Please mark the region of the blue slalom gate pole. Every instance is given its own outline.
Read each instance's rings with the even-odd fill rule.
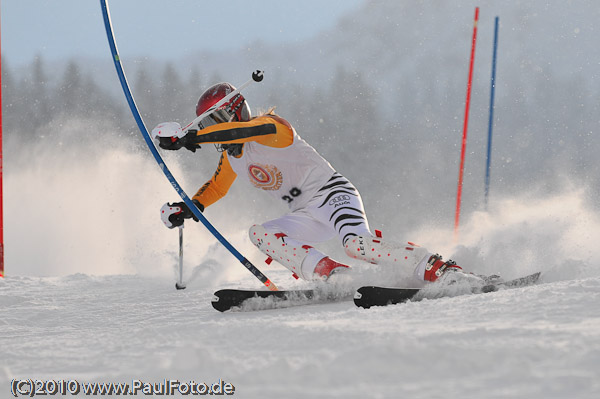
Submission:
[[[159,166],[175,190],[180,196],[188,207],[200,221],[217,239],[223,245],[256,277],[267,287],[271,290],[278,290],[274,283],[273,283],[248,260],[228,242],[204,216],[191,200],[176,180],[164,162],[157,149],[143,121],[129,87],[120,59],[116,45],[108,5],[106,0],[100,0],[101,7],[106,31],[109,44],[115,67],[124,93],[132,113],[140,131],[147,145]]]
[[[485,208],[488,209],[488,204],[490,180],[491,158],[492,139],[493,121],[494,103],[496,80],[496,73],[497,51],[498,37],[499,19],[496,15],[495,19],[494,40],[492,65],[491,88],[491,93],[489,111],[488,136],[487,156],[485,180]]]

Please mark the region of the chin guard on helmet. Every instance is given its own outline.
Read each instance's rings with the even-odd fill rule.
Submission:
[[[237,94],[231,100],[224,104],[201,121],[199,125],[200,130],[215,123],[221,123],[235,121],[248,121],[251,117],[250,107],[242,94]],[[207,89],[201,96],[198,101],[196,108],[196,115],[199,116],[208,110],[217,103],[236,89],[230,83],[218,83]]]

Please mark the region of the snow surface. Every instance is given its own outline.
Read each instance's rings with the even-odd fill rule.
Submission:
[[[485,274],[497,272],[508,279],[542,270],[543,285],[481,295],[462,296],[366,310],[347,302],[247,313],[219,313],[209,304],[215,289],[236,287],[259,288],[260,284],[198,223],[184,229],[184,265],[187,290],[175,291],[178,234],[160,224],[159,206],[176,196],[146,151],[108,150],[85,152],[85,158],[68,148],[54,147],[47,152],[36,152],[37,162],[21,167],[10,152],[6,179],[6,278],[0,281],[0,397],[8,397],[11,378],[77,379],[83,382],[129,382],[133,379],[159,383],[166,378],[211,383],[222,379],[236,386],[235,398],[389,398],[596,398],[600,396],[600,246],[600,220],[593,197],[582,187],[553,196],[524,193],[519,197],[496,196],[488,211],[465,214],[458,248],[448,243],[452,226],[430,225],[426,220],[407,237],[458,262],[469,271]],[[226,237],[282,289],[303,286],[280,266],[263,264],[264,256],[248,241],[247,226],[280,213],[279,209],[266,209],[251,201],[239,202],[235,193],[205,214]],[[167,161],[178,176],[184,175],[173,158]],[[62,130],[77,133],[81,126],[64,124]],[[187,178],[181,182],[195,188],[198,183]],[[379,215],[386,210],[374,209],[372,214]]]
[[[365,310],[347,302],[254,312],[216,312],[210,304],[212,292],[193,279],[184,291],[175,290],[174,281],[131,275],[93,276],[77,274],[62,277],[10,277],[0,281],[0,357],[2,364],[0,390],[6,398],[11,378],[67,379],[125,382],[137,379],[152,383],[172,379],[212,382],[222,379],[236,386],[234,397],[247,398],[376,398],[399,397],[422,398],[594,398],[600,393],[600,277],[540,284],[536,286],[481,295],[468,295]],[[250,276],[244,283],[254,286]]]

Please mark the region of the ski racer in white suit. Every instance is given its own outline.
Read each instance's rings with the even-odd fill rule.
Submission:
[[[214,143],[222,153],[217,169],[212,178],[201,187],[191,200],[201,211],[223,197],[238,176],[249,181],[251,185],[269,194],[276,200],[286,202],[290,212],[277,219],[252,226],[249,231],[250,240],[268,257],[267,261],[275,260],[291,271],[295,277],[307,280],[326,279],[333,273],[348,268],[306,243],[321,242],[337,237],[348,256],[368,262],[396,264],[408,277],[412,274],[422,281],[435,281],[442,276],[461,268],[450,261],[446,262],[426,249],[411,243],[399,244],[383,239],[377,230],[374,236],[370,230],[360,194],[350,181],[335,171],[333,167],[299,136],[289,122],[270,111],[252,118],[248,102],[240,94],[201,121],[197,131],[189,131],[184,137],[170,136],[167,123],[159,125],[152,132],[162,149],[175,150],[184,147],[194,152],[201,144]],[[162,220],[168,228],[180,226],[186,218],[193,218],[193,214],[183,202],[165,204],[161,210]],[[196,114],[200,115],[236,88],[227,83],[219,83],[206,90],[197,103]]]

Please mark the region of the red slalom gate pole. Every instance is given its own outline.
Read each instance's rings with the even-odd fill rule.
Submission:
[[[1,71],[1,62],[0,64],[0,278],[4,278],[4,249],[3,218],[3,160],[2,137],[2,94]],[[0,45],[0,59],[1,57],[1,44]]]
[[[470,61],[467,90],[465,106],[465,112],[463,132],[460,164],[458,181],[454,232],[454,238],[456,243],[458,240],[458,235],[461,205],[465,158],[466,146],[467,141],[468,121],[470,102],[472,84],[473,70],[476,44],[478,17],[479,19],[479,7],[475,7],[475,12]]]

